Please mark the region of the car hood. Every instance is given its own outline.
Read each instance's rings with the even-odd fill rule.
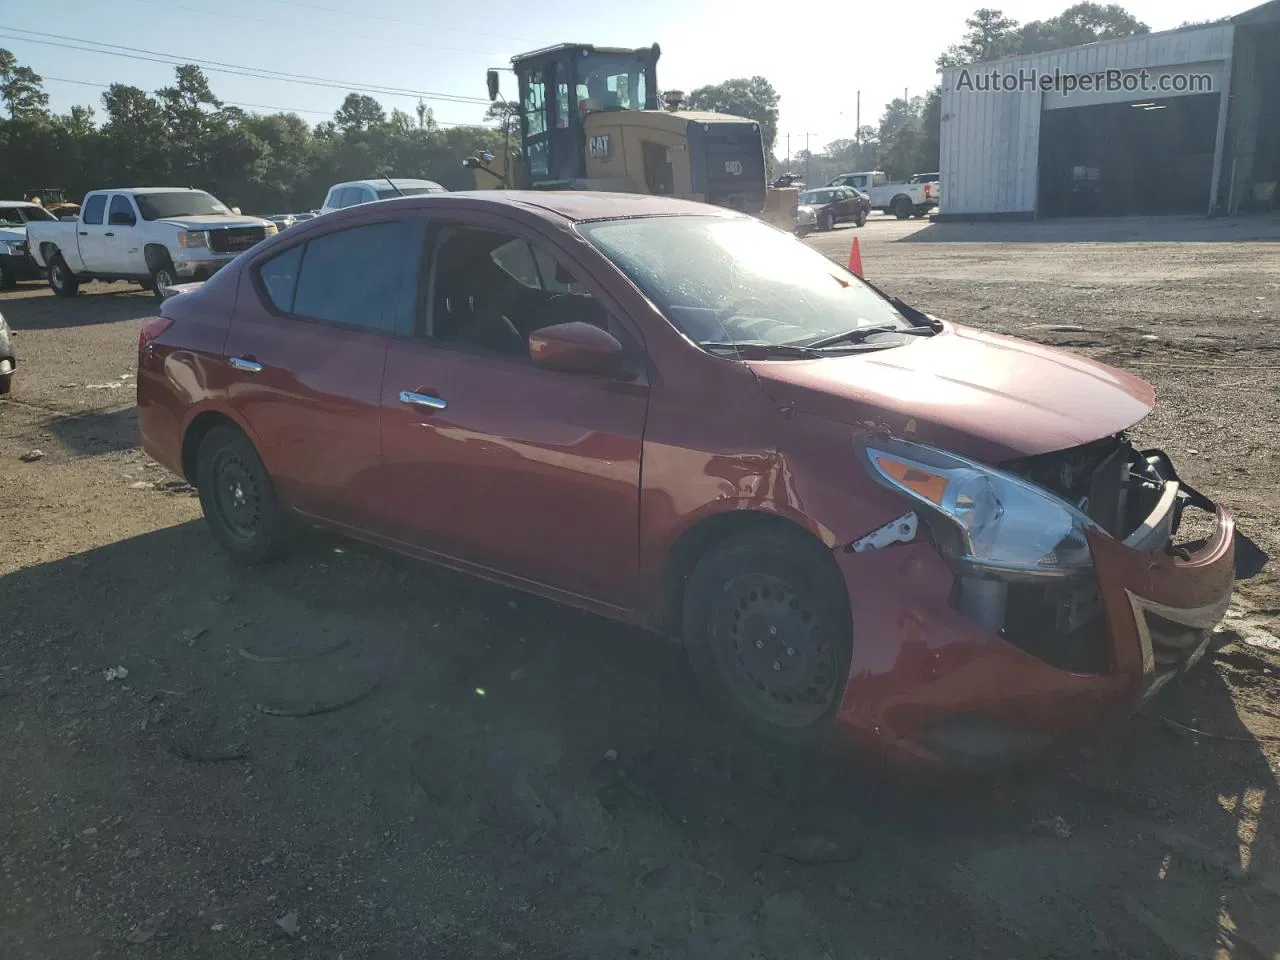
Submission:
[[[750,362],[763,387],[776,401],[800,411],[854,425],[913,438],[989,463],[1069,448],[1119,432],[1141,420],[1154,406],[1154,389],[1148,383],[1116,369],[1055,348],[947,323],[942,332],[925,339],[908,338],[902,347],[814,360]]]
[[[25,242],[27,238],[25,227],[9,227],[5,226],[0,228],[0,242],[14,243]]]
[[[188,230],[204,230],[233,227],[242,227],[263,226],[267,221],[262,219],[248,216],[228,215],[204,215],[200,216],[162,218],[156,222],[173,225]]]

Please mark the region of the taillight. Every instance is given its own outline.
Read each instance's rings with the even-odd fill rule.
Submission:
[[[152,319],[145,324],[139,333],[138,349],[140,353],[152,341],[164,333],[174,322],[172,318],[162,316]]]
[[[931,183],[926,183],[924,186],[924,194],[926,198],[932,198],[933,192]]]

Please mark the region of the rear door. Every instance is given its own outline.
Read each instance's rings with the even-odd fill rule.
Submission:
[[[638,579],[639,478],[642,438],[649,394],[639,342],[615,318],[598,288],[578,284],[564,257],[543,240],[500,220],[443,223],[437,238],[418,337],[389,353],[381,398],[387,535],[421,549],[622,608],[633,607]],[[606,327],[625,344],[637,375],[631,379],[551,371],[532,364],[526,338],[533,329],[573,319]]]
[[[107,233],[111,228],[106,225],[108,193],[97,193],[87,196],[77,228],[77,247],[81,264],[80,269],[91,272],[104,272],[110,258]],[[74,271],[78,268],[68,257],[68,263]]]
[[[145,258],[137,229],[138,215],[131,196],[121,193],[111,194],[108,208],[107,225],[103,235],[102,260],[100,271],[125,276],[147,274]]]
[[[249,426],[285,502],[304,513],[359,529],[367,529],[382,497],[377,478],[381,457],[378,423],[382,376],[389,343],[410,330],[426,221],[402,217],[342,226],[284,249],[243,272],[234,318],[223,353],[232,369],[231,405]]]

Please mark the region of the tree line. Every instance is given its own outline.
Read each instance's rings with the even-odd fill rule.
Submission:
[[[293,112],[256,114],[218,100],[199,66],[177,66],[172,84],[152,93],[127,84],[112,84],[101,96],[102,122],[93,108],[77,105],[64,114],[51,113],[40,76],[5,49],[0,53],[0,156],[0,198],[16,198],[29,189],[64,187],[73,199],[94,188],[114,184],[194,185],[208,189],[228,204],[259,213],[300,211],[319,207],[329,185],[346,180],[389,175],[434,179],[451,190],[474,187],[473,174],[462,166],[463,159],[479,150],[502,151],[503,126],[440,125],[421,100],[412,114],[395,108],[388,113],[374,97],[350,92],[332,119],[313,126]],[[763,75],[699,87],[687,95],[686,107],[747,117],[759,122],[773,172],[785,167],[816,184],[853,170],[882,169],[895,179],[938,169],[942,94],[937,86],[926,95],[890,101],[879,121],[810,154],[800,150],[786,163],[775,158],[780,96]],[[1053,18],[1021,24],[993,8],[981,8],[966,20],[967,34],[938,57],[939,67],[980,62],[1149,32],[1149,28],[1118,5],[1080,2]],[[493,106],[486,119],[510,122],[503,106]]]
[[[257,114],[224,103],[215,96],[204,73],[195,65],[176,66],[173,84],[152,93],[126,84],[113,84],[101,95],[102,123],[90,106],[74,106],[65,114],[51,114],[39,75],[18,63],[11,52],[0,48],[0,102],[8,116],[0,120],[0,198],[19,199],[26,190],[62,186],[75,201],[88,190],[114,184],[190,185],[207,189],[228,204],[259,213],[294,212],[318,208],[332,183],[385,175],[432,178],[452,190],[474,187],[473,174],[462,166],[463,159],[477,150],[499,150],[503,139],[498,131],[481,125],[441,126],[421,100],[413,115],[394,108],[389,114],[372,96],[349,93],[331,120],[313,126],[294,113]]]

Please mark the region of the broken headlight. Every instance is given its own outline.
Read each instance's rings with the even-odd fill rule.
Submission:
[[[1097,525],[1089,517],[1051,492],[1008,473],[934,447],[894,439],[876,438],[862,450],[874,479],[920,503],[941,550],[954,563],[970,573],[1036,577],[1069,575],[1087,569],[1092,561],[1084,530]]]

